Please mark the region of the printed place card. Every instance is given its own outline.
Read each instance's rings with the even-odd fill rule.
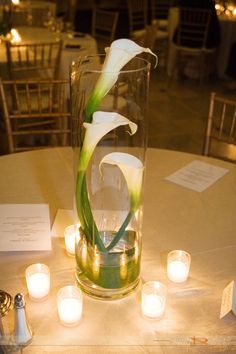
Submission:
[[[202,192],[213,184],[219,179],[225,175],[229,170],[221,167],[215,166],[211,164],[205,162],[194,160],[188,164],[184,167],[164,179],[169,181],[198,192]]]
[[[221,319],[227,315],[227,314],[232,313],[236,316],[236,285],[235,281],[231,281],[225,288],[223,291],[222,298],[220,315],[220,319]]]
[[[49,213],[49,209],[47,204],[2,204],[0,207],[0,251],[34,251],[51,250],[50,220]]]

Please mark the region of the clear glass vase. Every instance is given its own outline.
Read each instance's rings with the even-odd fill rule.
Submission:
[[[74,160],[76,187],[75,194],[75,214],[80,224],[80,240],[76,246],[76,275],[78,283],[82,290],[91,296],[102,299],[113,299],[120,298],[129,294],[138,286],[140,278],[140,271],[143,211],[142,206],[142,196],[143,174],[145,163],[145,155],[147,144],[147,131],[148,125],[147,116],[150,64],[143,58],[135,57],[118,72],[103,72],[103,56],[82,57],[72,64],[71,77],[72,125],[72,138],[74,150]]]

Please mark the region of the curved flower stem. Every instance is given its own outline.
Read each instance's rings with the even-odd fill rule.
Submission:
[[[84,122],[89,123],[91,123],[93,114],[97,109],[100,103],[101,99],[100,95],[96,94],[96,92],[94,92],[90,97],[86,105],[85,110],[85,118]]]
[[[87,189],[87,185],[85,175],[84,177],[82,187],[81,199],[82,201],[84,212],[84,217],[88,230],[89,228],[90,235],[94,235],[95,244],[97,245],[99,250],[104,252],[106,249],[100,237],[100,235],[95,222],[93,216],[90,205],[88,197]]]
[[[94,221],[93,217],[88,198],[86,180],[85,173],[84,171],[80,171],[77,176],[76,193],[76,199],[77,211],[81,225],[81,226],[85,233],[86,237],[90,244],[92,244],[93,239],[90,237],[94,234],[95,244],[97,245],[99,250],[104,252],[106,249],[100,237],[98,230]]]
[[[116,245],[124,234],[125,230],[132,218],[134,214],[134,210],[130,210],[126,217],[126,218],[120,228],[116,234],[114,238],[111,242],[107,247],[106,250],[109,251]]]

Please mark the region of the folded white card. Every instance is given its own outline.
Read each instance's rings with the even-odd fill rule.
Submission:
[[[220,319],[232,312],[236,317],[236,285],[235,281],[231,281],[225,288],[223,291],[222,298],[220,315]]]
[[[188,164],[171,175],[165,178],[167,180],[198,192],[202,192],[209,187],[228,172],[228,169],[216,166],[211,164],[196,160],[194,160]]]
[[[2,204],[0,207],[0,251],[26,251],[51,250],[50,220],[49,213],[49,209],[47,204]]]

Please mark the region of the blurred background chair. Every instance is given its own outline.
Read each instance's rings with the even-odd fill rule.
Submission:
[[[151,22],[154,27],[155,25],[157,29],[156,34],[156,38],[155,45],[153,49],[157,53],[159,60],[159,65],[166,66],[167,61],[168,49],[168,40],[169,36],[168,25],[168,21],[169,9],[171,5],[172,1],[170,0],[150,0],[150,4],[151,10],[150,8],[151,16]]]
[[[142,34],[142,37],[141,35],[136,39],[136,43],[145,48],[148,48],[152,50],[153,51],[155,51],[155,47],[157,32],[157,24],[155,23],[150,24],[152,25],[147,25],[145,28],[145,29]],[[146,56],[146,53],[142,53],[142,54],[138,55],[140,56],[143,54]],[[150,60],[150,55],[149,58]]]
[[[111,11],[101,10],[95,7],[93,11],[92,24],[92,36],[96,39],[99,53],[104,53],[104,48],[110,46],[111,43],[115,38],[119,13],[115,11]]]
[[[20,79],[51,78],[53,79],[57,78],[58,74],[61,56],[62,45],[62,41],[55,42],[49,43],[25,44],[13,44],[6,40],[6,47],[7,59],[9,74],[10,79]]]
[[[162,30],[167,31],[168,29],[168,21],[169,9],[172,5],[173,0],[150,0],[151,5],[151,17],[152,21],[154,21],[158,22],[158,26],[159,30]]]
[[[66,80],[47,80],[35,81],[31,80],[21,81],[0,81],[0,94],[2,115],[4,120],[8,146],[8,152],[11,153],[45,147],[52,146],[64,146],[70,143],[70,115],[68,107],[68,98],[69,82]]]
[[[52,12],[51,11],[50,7],[45,6],[40,8],[40,7],[36,8],[32,7],[30,5],[28,6],[23,6],[25,7],[18,6],[13,7],[11,13],[11,23],[13,27],[24,26],[46,27],[49,22],[54,16]]]
[[[173,78],[178,76],[178,74],[183,75],[186,67],[190,62],[194,63],[193,70],[195,70],[194,75],[199,78],[201,83],[205,75],[208,79],[210,69],[210,65],[208,63],[216,53],[217,47],[208,47],[207,43],[209,36],[209,32],[211,20],[212,12],[211,10],[183,7],[179,9],[179,20],[176,32],[175,32],[172,45],[173,44],[175,51],[170,78],[170,83],[172,82]],[[196,73],[196,67],[198,70]]]
[[[231,161],[236,162],[236,100],[232,100],[227,98],[223,96],[220,96],[215,93],[211,93],[207,123],[204,142],[203,155],[211,156]]]
[[[141,38],[142,38],[145,32],[146,27],[148,24],[148,4],[147,0],[127,0],[127,4],[129,23],[129,38],[135,41],[137,41]]]

